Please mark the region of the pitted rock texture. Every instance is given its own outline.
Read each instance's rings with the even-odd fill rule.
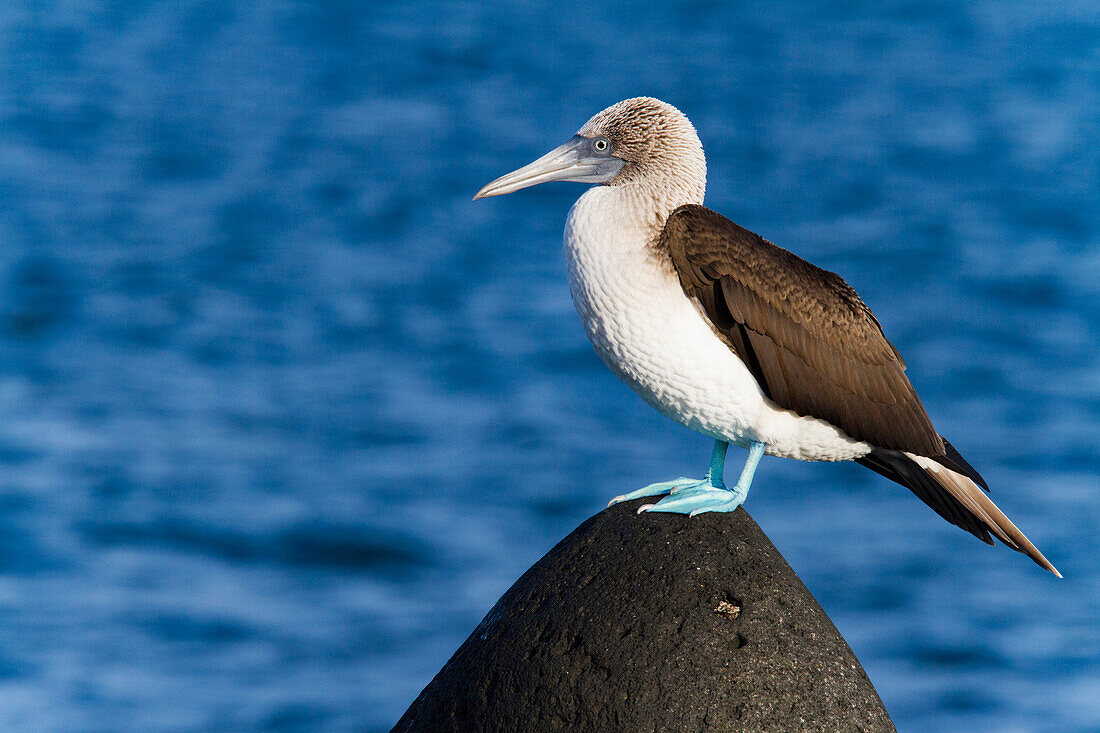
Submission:
[[[505,594],[406,712],[393,731],[892,731],[896,730],[865,672],[831,621],[762,531],[742,508],[731,514],[678,515],[634,513],[641,500],[611,507],[585,522],[532,567]]]

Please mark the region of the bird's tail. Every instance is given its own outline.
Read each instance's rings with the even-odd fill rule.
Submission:
[[[966,530],[988,544],[994,544],[991,534],[1009,547],[1027,555],[1039,565],[1060,578],[1061,574],[991,500],[981,488],[985,483],[948,443],[948,456],[930,458],[907,452],[875,448],[870,454],[857,460],[864,465],[908,488],[946,520]]]

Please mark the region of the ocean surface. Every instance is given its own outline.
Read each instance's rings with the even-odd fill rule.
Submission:
[[[711,442],[660,417],[615,379],[591,351],[569,299],[560,244],[566,211],[585,186],[560,183],[471,203],[480,186],[565,141],[590,115],[625,96],[656,95],[682,108],[697,126],[709,158],[708,206],[848,279],[881,318],[937,426],[990,481],[995,499],[1067,576],[1060,582],[1006,548],[991,549],[941,520],[907,491],[857,466],[764,460],[747,506],[845,634],[902,731],[1094,731],[1100,729],[1100,450],[1100,10],[1094,1],[769,3],[752,10],[711,3],[158,1],[5,3],[0,13],[0,729],[7,731],[386,731],[504,591],[535,560],[614,495],[665,478],[703,473]]]

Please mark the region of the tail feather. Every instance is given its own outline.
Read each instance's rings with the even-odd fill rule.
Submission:
[[[905,452],[875,448],[869,455],[857,460],[864,465],[908,488],[945,519],[973,534],[986,543],[993,544],[991,534],[1009,547],[1027,555],[1042,567],[1059,577],[1060,573],[988,497],[981,486],[968,474],[977,474],[956,452],[946,461]],[[970,471],[958,470],[960,461]]]
[[[988,492],[990,488],[984,479],[958,452],[951,443],[941,436],[945,447],[945,455],[932,457],[934,460],[950,469],[967,476]]]

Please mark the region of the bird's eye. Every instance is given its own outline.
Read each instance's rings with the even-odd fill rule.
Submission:
[[[604,152],[608,150],[610,146],[610,144],[608,140],[604,138],[596,138],[593,143],[593,147],[596,151],[600,152]]]

